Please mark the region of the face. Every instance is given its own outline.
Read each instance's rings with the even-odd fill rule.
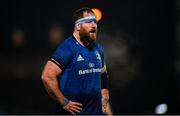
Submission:
[[[97,22],[95,21],[87,21],[89,22],[84,22],[79,24],[80,26],[79,34],[80,36],[81,41],[86,44],[90,43],[90,44],[95,42],[96,41],[97,31]],[[84,15],[84,17],[95,16],[93,13],[89,13],[85,12]]]

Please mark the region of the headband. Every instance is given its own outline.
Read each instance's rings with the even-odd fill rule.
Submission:
[[[96,18],[94,17],[86,17],[79,19],[76,21],[75,20],[75,24],[77,24],[91,21],[96,21]]]

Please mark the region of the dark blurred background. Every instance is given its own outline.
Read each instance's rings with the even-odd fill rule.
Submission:
[[[54,114],[55,102],[49,97],[44,88],[40,78],[43,67],[59,43],[60,43],[67,37],[72,34],[73,28],[72,15],[73,11],[83,6],[100,9],[102,12],[102,18],[99,22],[98,29],[98,41],[101,43],[105,50],[106,62],[110,76],[110,102],[114,114],[180,114],[180,66],[180,1],[176,0],[117,0],[64,0],[8,0],[0,2],[1,20],[1,27],[0,52],[0,114]]]

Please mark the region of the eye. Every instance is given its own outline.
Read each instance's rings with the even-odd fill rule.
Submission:
[[[91,23],[93,21],[88,21],[85,23]]]
[[[97,24],[97,21],[95,21],[93,22]]]
[[[97,21],[88,21],[85,23],[89,23],[93,22],[97,24]]]

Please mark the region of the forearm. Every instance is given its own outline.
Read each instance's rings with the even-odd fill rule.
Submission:
[[[48,93],[53,99],[61,104],[63,104],[64,100],[65,97],[63,95],[58,86],[58,81],[56,77],[45,77],[47,78],[43,80],[43,83],[46,89],[46,90]]]
[[[103,73],[102,71],[101,80],[101,92],[102,96],[103,96],[109,99],[109,79],[106,69]]]
[[[65,103],[64,102],[64,98],[65,98],[59,88],[58,83],[58,78],[57,80],[58,75],[60,75],[62,71],[57,65],[50,61],[49,60],[45,66],[44,70],[43,70],[41,78],[46,90],[51,97],[55,100],[61,104]]]
[[[61,67],[60,69],[54,62],[50,61],[49,60],[45,66],[44,70],[43,70],[41,78],[45,87],[45,88],[50,96],[55,100],[62,105],[63,109],[64,109],[69,112],[73,114],[74,116],[76,113],[80,113],[81,109],[82,110],[81,106],[83,105],[77,102],[74,102],[70,100],[66,99],[59,88],[58,80],[58,76],[62,73]]]
[[[101,89],[102,99],[102,109],[103,113],[107,114],[107,109],[110,104],[109,103],[109,90],[107,89]]]
[[[113,112],[109,102],[107,105],[106,111],[106,115],[111,116],[113,115]]]

